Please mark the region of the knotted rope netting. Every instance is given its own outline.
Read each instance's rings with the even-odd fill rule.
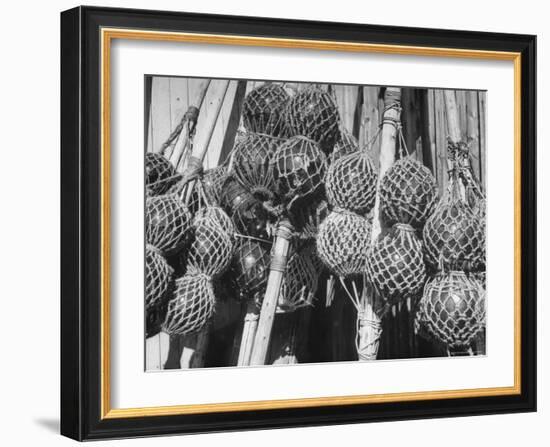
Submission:
[[[447,190],[441,199],[434,212],[427,221],[423,231],[423,237],[425,249],[425,259],[434,269],[474,271],[481,270],[485,267],[485,220],[482,213],[474,211],[462,195],[459,174],[459,170],[453,169],[451,173]]]
[[[188,239],[191,225],[191,215],[185,205],[175,195],[162,195],[148,198],[146,202],[146,213],[145,217],[146,225],[146,243],[155,247],[165,254],[172,254],[177,252],[184,246]]]
[[[374,207],[378,177],[376,169],[368,153],[364,151],[356,151],[352,153],[341,157],[332,163],[328,170],[325,180],[327,197],[329,202],[332,206],[342,208],[365,216]]]
[[[382,216],[388,226],[398,223],[408,224],[417,229],[421,229],[428,217],[432,212],[438,197],[436,181],[428,168],[410,156],[406,156],[397,161],[386,173],[380,182],[380,200]]]
[[[243,104],[242,118],[244,127],[248,130],[252,132],[262,133],[275,136],[284,136],[286,132],[285,113],[286,106],[289,99],[289,95],[281,85],[272,83],[266,83],[254,89],[247,95]]]
[[[312,305],[317,288],[318,278],[318,274],[313,264],[303,251],[295,251],[290,257],[288,261],[285,274],[282,281],[280,293],[278,301],[278,310],[281,312],[293,312],[302,307]]]
[[[479,282],[473,277],[459,271],[451,271],[447,273],[440,273],[426,284],[423,296],[419,304],[415,324],[417,331],[422,332],[445,344],[450,348],[454,349],[467,347],[485,326],[485,291]]]
[[[275,184],[272,170],[270,164],[273,156],[280,145],[284,140],[263,134],[248,132],[239,139],[234,148],[233,155],[232,169],[235,177],[238,181],[256,197],[261,201],[274,199],[274,190]]]
[[[342,128],[340,131],[340,135],[336,143],[332,152],[329,157],[330,162],[332,163],[341,157],[355,152],[359,150],[359,144],[356,138],[346,129]]]
[[[147,245],[146,249],[145,266],[145,303],[146,311],[148,311],[166,298],[171,283],[174,270],[170,266],[159,250],[155,246]]]
[[[414,228],[407,224],[395,224],[389,231],[377,240],[368,255],[366,272],[369,280],[380,297],[392,303],[409,298],[414,298],[420,294],[427,278],[425,265],[423,259],[422,245],[415,233]]]
[[[324,194],[324,185],[323,180],[326,164],[325,156],[314,141],[302,136],[298,136],[289,139],[281,145],[273,156],[272,167],[277,192],[281,200],[286,203],[289,210],[296,201],[301,203],[306,199],[316,199]]]
[[[145,156],[145,181],[147,193],[149,196],[153,196],[162,194],[169,190],[172,185],[179,179],[172,164],[165,157],[158,153],[147,152]]]
[[[246,237],[238,237],[237,244],[234,254],[231,268],[234,273],[236,283],[239,288],[239,296],[242,301],[253,301],[259,308],[263,299],[267,283],[271,258],[270,247],[268,243]]]
[[[206,206],[199,209],[193,219],[193,227],[198,228],[205,224],[211,224],[219,226],[224,232],[228,236],[233,240],[235,233],[235,227],[232,220],[223,209],[217,206]]]
[[[371,224],[370,220],[352,212],[344,210],[335,210],[329,214],[320,226],[317,238],[317,252],[324,265],[337,276],[344,277],[362,274],[365,270],[368,250],[370,246],[371,234]]]
[[[334,100],[330,94],[315,86],[312,86],[301,91],[292,98],[288,104],[287,114],[288,128],[291,136],[300,135],[304,136],[316,142],[326,155],[331,153],[339,136],[339,125],[340,119],[338,109]]]
[[[231,238],[222,227],[216,224],[212,221],[205,221],[195,227],[194,237],[187,254],[187,259],[188,269],[191,268],[211,278],[221,275],[229,266],[233,253],[233,243]]]
[[[171,335],[182,335],[187,334],[201,330],[213,316],[215,304],[215,298],[212,281],[209,276],[189,268],[189,271],[182,277],[176,280],[175,287],[174,296],[168,303],[166,316],[163,325],[164,331]]]

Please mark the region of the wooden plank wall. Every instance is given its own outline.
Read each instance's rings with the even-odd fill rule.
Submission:
[[[314,361],[351,360],[355,354],[354,340],[356,311],[348,300],[336,299],[331,308],[324,308],[326,284],[324,278],[320,287],[317,306],[311,310],[298,312],[293,318],[281,319],[279,326],[284,333],[275,338],[270,354],[271,362],[308,361],[302,354],[308,350]],[[447,186],[447,127],[443,91],[430,89],[402,89],[402,127],[408,153],[413,155],[434,173],[441,195]],[[157,152],[180,121],[190,105],[194,104],[197,88],[205,79],[153,77],[146,95],[151,101],[145,108],[150,112],[146,119],[147,128],[145,134],[147,151]],[[224,101],[204,161],[205,168],[214,167],[228,155],[233,146],[237,130],[242,129],[241,110],[244,95],[263,82],[231,81],[223,98],[216,97],[208,89],[200,112],[195,142],[205,144],[200,123],[218,101]],[[356,137],[362,148],[377,134],[383,113],[383,87],[331,86],[320,86],[334,95],[342,117],[342,125]],[[486,179],[486,92],[455,90],[463,138],[470,140],[471,164],[475,175],[484,191]],[[412,302],[394,306],[384,322],[384,331],[380,346],[380,358],[411,357],[428,349],[433,355],[440,354],[434,346],[428,347],[414,336]],[[171,364],[173,368],[189,364],[191,351],[196,342],[196,336],[180,338],[171,342],[167,334],[160,334],[146,341],[146,369],[161,369]],[[379,154],[379,140],[375,140],[368,150],[376,161]],[[302,83],[288,85],[297,90],[304,88]],[[228,315],[236,313],[234,308],[221,312]],[[301,338],[297,343],[302,349],[297,349],[293,339]],[[303,346],[308,337],[310,341],[307,347]],[[184,163],[177,168],[183,170]],[[238,314],[236,320],[243,321]],[[336,294],[341,294],[337,287]]]

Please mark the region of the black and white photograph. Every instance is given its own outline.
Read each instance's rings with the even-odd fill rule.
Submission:
[[[486,355],[486,137],[487,91],[394,86],[325,84],[273,80],[215,79],[150,75],[145,78],[145,244],[145,371],[181,369],[385,360]]]

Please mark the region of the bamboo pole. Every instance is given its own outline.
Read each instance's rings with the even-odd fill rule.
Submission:
[[[359,322],[358,335],[358,350],[359,360],[373,360],[377,358],[381,332],[381,319],[378,313],[376,296],[374,292],[364,287],[364,292],[362,296],[358,313]],[[398,136],[396,124],[400,119],[401,88],[386,88],[384,100],[384,110],[379,163],[379,169],[378,188],[382,178],[395,161],[396,143]],[[373,243],[377,240],[382,228],[379,193],[377,194],[373,213],[372,238]]]
[[[266,292],[262,305],[258,326],[251,355],[250,365],[265,365],[266,359],[278,300],[281,286],[287,263],[287,258],[291,239],[294,228],[287,218],[281,220],[276,231],[272,252],[272,257]]]
[[[247,306],[246,313],[244,318],[243,329],[240,339],[241,339],[237,363],[237,366],[246,366],[250,365],[252,350],[257,330],[260,311],[255,302],[249,302]]]
[[[462,136],[460,124],[460,119],[459,112],[456,99],[455,90],[444,90],[444,94],[445,106],[447,114],[447,125],[448,137],[453,143],[457,143],[462,141]]]

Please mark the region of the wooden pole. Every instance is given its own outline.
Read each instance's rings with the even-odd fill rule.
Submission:
[[[382,178],[395,161],[396,143],[398,138],[397,125],[400,121],[401,88],[387,88],[385,93],[383,123],[381,135],[381,142],[379,162],[379,169],[378,188]],[[381,332],[381,320],[378,312],[376,298],[374,292],[365,288],[362,296],[358,313],[359,322],[358,349],[359,360],[373,360],[377,357]],[[382,228],[382,223],[380,209],[380,197],[377,193],[373,212],[372,243],[376,242]]]
[[[289,220],[285,218],[281,220],[276,231],[273,247],[271,263],[266,292],[262,305],[258,325],[251,356],[251,365],[265,365],[277,305],[281,286],[287,263],[287,259],[290,243],[294,229]]]
[[[457,143],[462,141],[462,137],[461,133],[459,113],[457,105],[455,91],[453,90],[444,90],[444,96],[445,104],[447,115],[447,126],[448,136],[453,143]]]

